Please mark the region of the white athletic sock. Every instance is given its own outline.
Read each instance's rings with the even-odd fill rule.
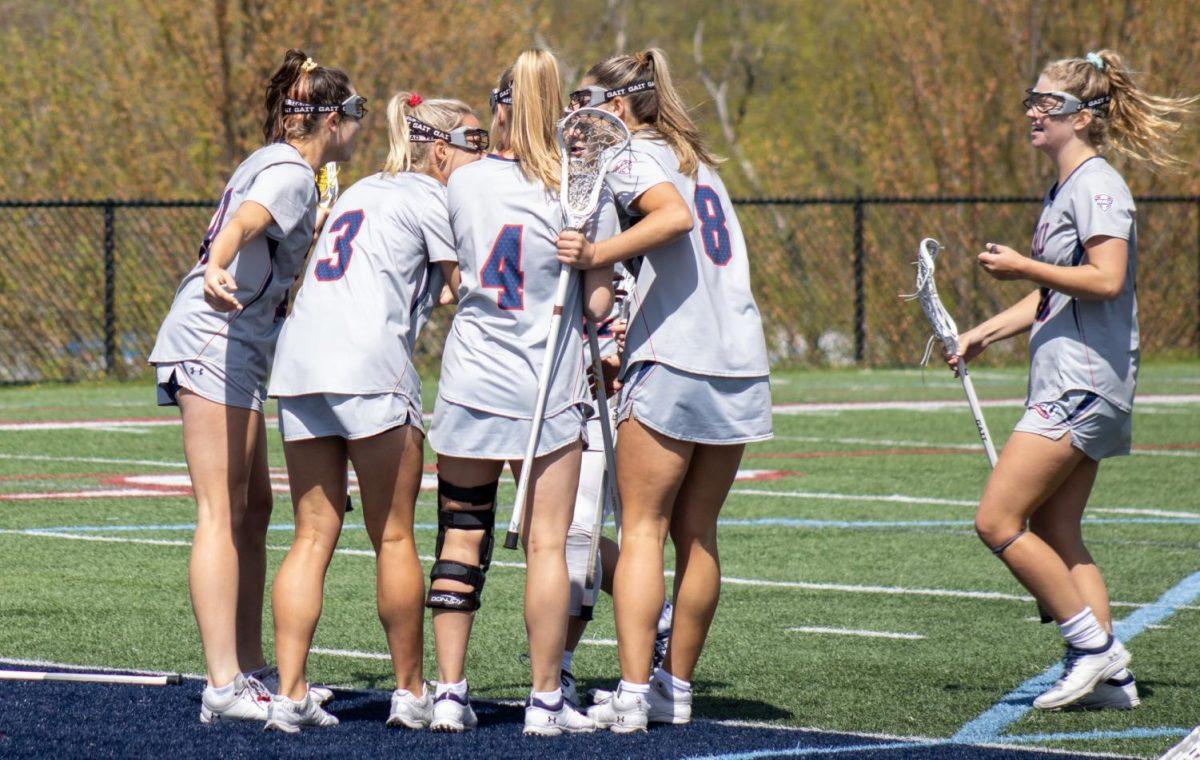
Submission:
[[[532,697],[537,700],[545,704],[550,705],[558,703],[562,698],[562,690],[561,688],[548,692],[544,692],[532,691]]]
[[[671,629],[673,614],[673,607],[669,601],[665,601],[657,624],[657,632],[661,634]]]
[[[676,677],[660,667],[655,669],[653,676],[654,679],[665,686],[668,693],[672,695],[677,694],[684,694],[692,692],[692,683]]]
[[[230,696],[234,693],[234,680],[222,687],[217,687],[210,685],[207,687],[214,697],[226,698]]]
[[[565,650],[561,662],[561,668],[566,671],[571,672],[572,668],[574,651]]]
[[[1109,680],[1114,680],[1123,681],[1128,678],[1132,678],[1132,673],[1126,668],[1122,668],[1119,672],[1113,675]]]
[[[649,691],[649,683],[631,683],[623,679],[619,681],[617,692],[628,694],[636,694],[645,696]]]
[[[1085,607],[1081,613],[1058,625],[1063,636],[1070,645],[1077,648],[1092,649],[1103,647],[1108,641],[1109,635],[1099,623],[1089,607]]]
[[[466,678],[456,683],[446,683],[438,682],[436,686],[435,697],[439,697],[447,692],[455,694],[457,696],[465,696],[468,690]]]

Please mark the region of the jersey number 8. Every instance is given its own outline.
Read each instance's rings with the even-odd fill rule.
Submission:
[[[728,264],[732,257],[732,252],[726,216],[717,193],[711,186],[697,185],[694,196],[695,207],[700,226],[700,235],[705,253],[714,264],[722,267]]]

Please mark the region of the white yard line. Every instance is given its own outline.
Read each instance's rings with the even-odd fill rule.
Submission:
[[[62,456],[23,454],[0,454],[0,460],[59,462],[65,462],[104,464],[112,464],[174,468],[187,468],[186,461],[172,462],[167,461],[111,458]]]
[[[978,451],[982,445],[978,443],[948,443],[933,441],[904,440],[846,437],[795,436],[777,435],[770,440],[826,444],[861,445],[900,448],[935,448],[966,451]],[[1182,458],[1200,458],[1200,450],[1153,449],[1134,446],[1132,450],[1132,455],[1147,456],[1158,456]]]
[[[356,650],[332,649],[320,647],[312,647],[310,651],[313,654],[317,654],[329,656],[375,660],[391,660],[391,654],[367,652]]]
[[[581,639],[579,643],[589,645],[598,646],[615,647],[618,643],[616,639]]]
[[[784,629],[788,632],[792,632],[816,634],[827,634],[836,635],[907,640],[923,640],[927,638],[923,635],[910,633],[878,631],[860,629],[849,629],[813,626],[793,626]]]

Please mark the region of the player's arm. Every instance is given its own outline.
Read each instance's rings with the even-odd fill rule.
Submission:
[[[573,230],[563,231],[558,240],[558,257],[561,262],[582,269],[610,267],[614,264],[646,253],[690,232],[694,223],[691,211],[673,183],[661,182],[649,188],[630,204],[630,210],[641,217],[638,222],[620,234],[596,243],[589,243],[583,234]]]
[[[1084,243],[1086,258],[1078,266],[1061,266],[1028,258],[1006,246],[989,244],[989,250],[979,254],[979,264],[991,275],[1001,280],[1024,279],[1076,299],[1104,301],[1116,299],[1123,291],[1128,259],[1128,245],[1125,239],[1097,234]]]
[[[226,270],[243,247],[263,234],[274,221],[268,209],[254,201],[244,201],[210,244],[204,278],[205,301],[214,309],[224,312],[243,308],[235,296],[237,285],[234,279]]]
[[[584,312],[587,318],[596,323],[600,323],[611,314],[615,299],[613,280],[613,269],[611,265],[587,270],[583,272],[584,304]]]
[[[947,365],[956,370],[960,357],[969,362],[981,353],[992,344],[1023,333],[1029,330],[1035,322],[1040,295],[1040,291],[1034,290],[1014,305],[990,319],[958,336],[958,355],[946,356]]]
[[[435,303],[436,306],[444,306],[456,304],[458,300],[458,294],[461,283],[461,274],[457,262],[451,261],[439,261],[438,263],[443,279],[443,285]]]

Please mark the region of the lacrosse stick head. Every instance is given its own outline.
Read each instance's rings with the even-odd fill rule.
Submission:
[[[935,239],[925,238],[919,243],[915,265],[917,269],[916,292],[905,297],[910,300],[918,300],[933,330],[933,339],[940,341],[947,353],[957,353],[957,325],[942,303],[936,288],[935,271],[935,258],[943,247]],[[926,356],[922,363],[928,360],[930,345],[926,350]]]
[[[624,123],[612,113],[596,108],[582,108],[568,114],[557,124],[557,137],[561,154],[560,201],[566,225],[570,228],[579,229],[596,209],[604,182],[604,177],[612,161],[629,144],[630,134]]]
[[[322,166],[317,175],[317,183],[319,195],[318,205],[328,210],[337,199],[339,193],[338,174],[338,164],[334,162],[328,162]]]

